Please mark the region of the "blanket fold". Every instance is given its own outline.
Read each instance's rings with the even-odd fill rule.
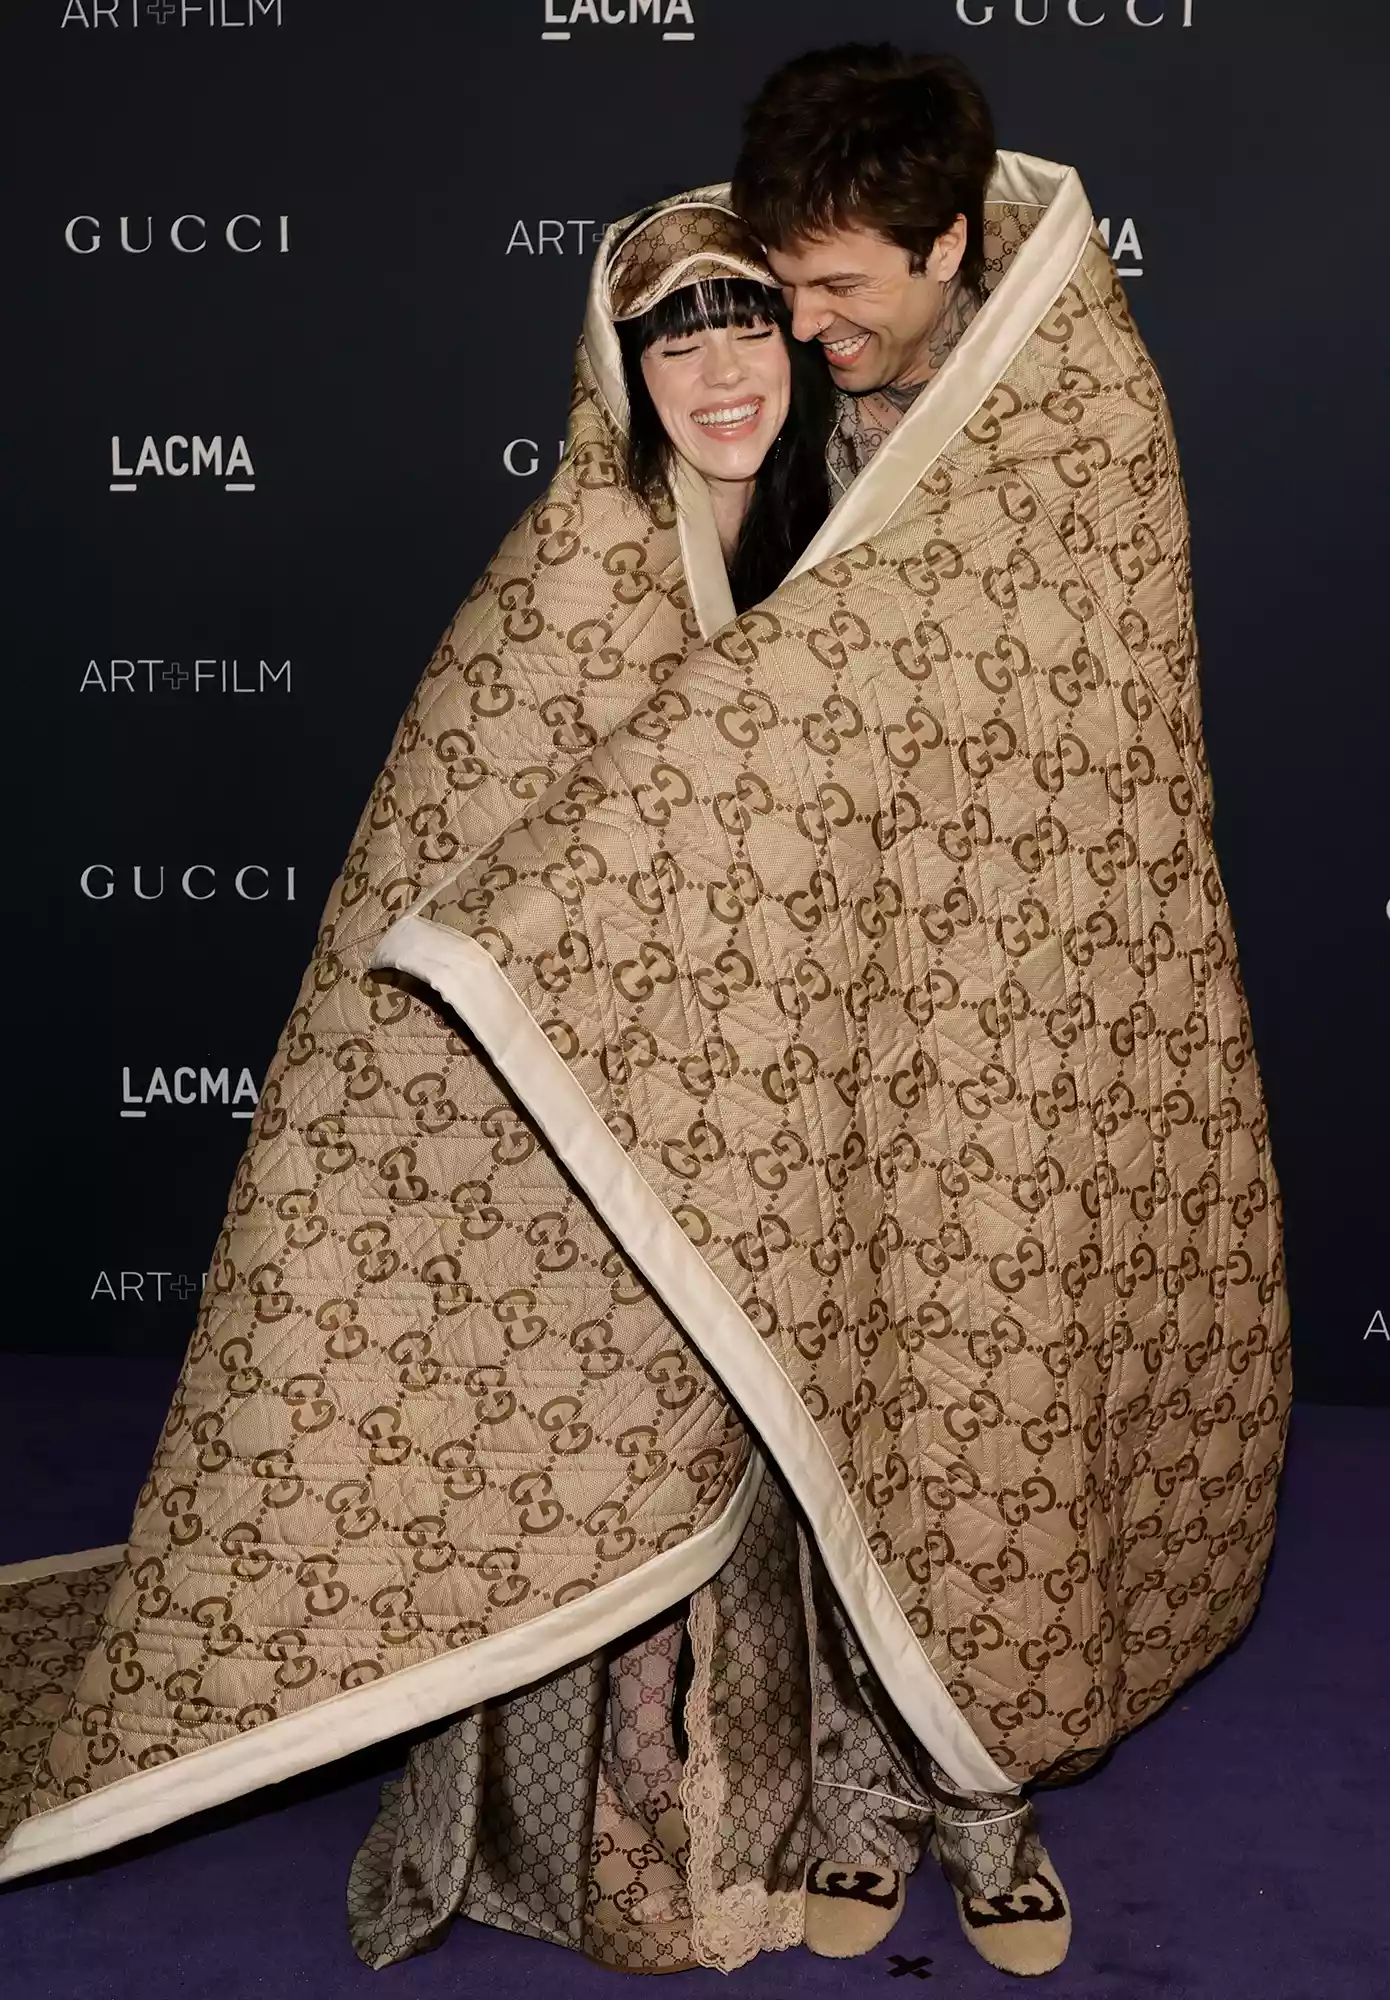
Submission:
[[[1200,731],[1184,500],[1164,397],[1072,171],[1005,153],[988,206],[989,297],[949,359],[772,599],[734,621],[706,500],[693,484],[654,522],[621,489],[622,380],[604,286],[620,224],[599,252],[563,468],[497,556],[432,661],[368,807],[264,1093],[179,1388],[95,1642],[8,1739],[12,1831],[0,1875],[65,1859],[545,1673],[606,1643],[704,1583],[738,1542],[767,1455],[797,1499],[870,1664],[938,1765],[965,1790],[1006,1789],[1127,1732],[1236,1637],[1253,1610],[1270,1544],[1289,1386],[1276,1183],[1212,827]],[[0,1661],[31,1648],[33,1587],[0,1580]]]

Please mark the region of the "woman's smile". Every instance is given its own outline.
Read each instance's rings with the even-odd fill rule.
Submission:
[[[698,409],[691,411],[692,420],[709,432],[728,439],[750,435],[757,426],[763,407],[763,398],[759,396],[743,400],[737,404]]]

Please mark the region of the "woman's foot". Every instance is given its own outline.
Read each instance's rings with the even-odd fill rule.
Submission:
[[[873,1950],[887,1937],[903,1912],[905,1877],[896,1871],[838,1860],[820,1860],[813,1862],[806,1878],[805,1943],[815,1954],[831,1958],[854,1958]]]
[[[951,1883],[962,1931],[984,1960],[999,1970],[1023,1976],[1036,1976],[1056,1969],[1067,1956],[1072,1930],[1071,1906],[1054,1865],[1039,1841],[1031,1843],[1031,1873],[1002,1894],[978,1895],[952,1878]]]

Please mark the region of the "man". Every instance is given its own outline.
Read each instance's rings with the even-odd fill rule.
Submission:
[[[996,156],[992,118],[979,88],[961,64],[945,56],[905,58],[889,46],[849,46],[799,57],[770,78],[750,110],[733,183],[734,201],[763,240],[793,312],[796,337],[818,342],[845,402],[831,464],[843,488],[861,471],[946,358],[985,297],[984,203]]]
[[[1012,231],[1033,221],[1024,202],[1011,217],[996,204],[986,231],[986,200],[997,165],[992,118],[979,86],[960,63],[946,56],[906,56],[890,46],[849,45],[798,57],[770,77],[748,112],[732,189],[735,204],[761,240],[793,314],[794,336],[819,343],[841,399],[829,459],[840,492],[848,495],[949,360],[977,315],[991,316],[988,285],[998,277]],[[930,1757],[919,1753],[919,1774],[937,1803],[935,1848],[952,1880],[964,1933],[984,1956],[1003,1969],[1037,1974],[1061,1962],[1070,1936],[1070,1915],[1060,1884],[1015,1796],[950,1795]],[[848,1914],[856,1900],[885,1907],[884,1883],[913,1865],[913,1836],[869,1808],[862,1822],[863,1851],[822,1862],[808,1882],[807,1942],[829,1954],[861,1949],[870,1931],[887,1931],[890,1918]],[[868,1708],[840,1717],[838,1780],[884,1763]],[[1126,572],[1111,550],[1111,572],[1098,572],[1109,613],[1133,636],[1135,606],[1125,601]],[[985,849],[980,868],[981,901],[1006,902],[1014,872]],[[1062,522],[1062,538],[1075,556],[1084,535],[1095,541],[1096,509]],[[941,643],[957,656],[977,639],[967,616]],[[1039,580],[1015,549],[1008,561],[1013,583]],[[927,930],[949,964],[949,925]],[[1123,866],[1138,872],[1135,844],[1122,834]],[[1174,717],[1198,751],[1195,707],[1190,718]],[[1281,1339],[1282,1298],[1273,1299],[1272,1340]],[[1095,393],[1097,382],[1083,371],[1072,379],[1082,394]],[[1035,1614],[1039,1642],[1051,1608],[1043,1597]],[[886,1776],[863,1781],[863,1791],[891,1792]],[[1162,1228],[1152,1242],[1157,1263],[1166,1261]],[[966,394],[956,416],[970,417],[975,399]],[[1266,1162],[1260,1198],[1273,1191]],[[1201,1434],[1194,1409],[1187,1444]],[[1145,388],[1161,394],[1148,366]],[[930,476],[931,454],[915,468]],[[952,473],[937,470],[946,492]]]

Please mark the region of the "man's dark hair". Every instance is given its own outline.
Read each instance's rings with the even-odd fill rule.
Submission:
[[[746,610],[775,591],[823,521],[830,507],[825,452],[834,416],[834,393],[820,352],[792,338],[789,311],[778,292],[751,280],[719,278],[677,289],[642,316],[617,323],[629,408],[626,472],[629,487],[650,509],[671,498],[669,474],[673,446],[659,419],[641,368],[642,354],[654,343],[724,326],[777,328],[788,350],[791,370],[789,411],[782,430],[755,477],[751,499],[728,571],[736,611]]]
[[[969,233],[959,274],[968,290],[983,296],[983,198],[996,159],[992,116],[981,89],[964,65],[949,55],[908,55],[888,44],[852,44],[806,53],[769,77],[746,115],[742,147],[733,177],[733,204],[763,243],[774,250],[848,226],[868,227],[908,251],[913,270],[921,270],[937,238],[963,213]]]

